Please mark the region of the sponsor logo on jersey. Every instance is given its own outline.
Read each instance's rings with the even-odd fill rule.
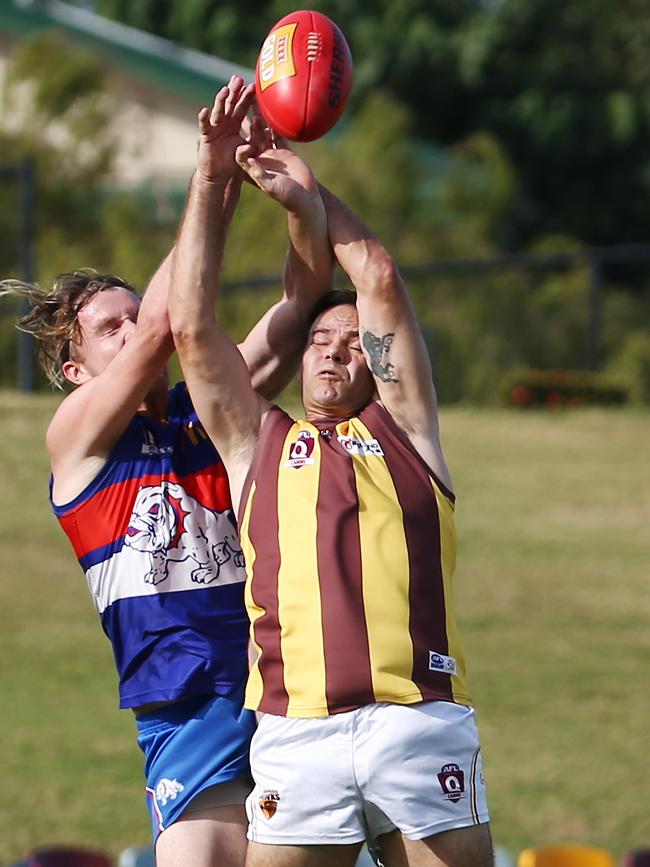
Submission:
[[[158,455],[171,454],[173,451],[173,445],[159,445],[156,441],[154,436],[148,429],[145,433],[145,443],[142,444],[141,453],[144,455]]]
[[[155,793],[155,798],[157,803],[163,806],[165,806],[169,800],[175,800],[178,794],[184,790],[184,785],[175,779],[171,780],[167,778],[162,778],[156,786]]]
[[[455,658],[443,655],[429,649],[429,661],[428,666],[430,670],[443,672],[447,674],[456,675],[457,671],[456,662]]]
[[[260,52],[259,69],[260,86],[262,91],[278,81],[292,76],[296,74],[292,48],[293,38],[297,23],[291,23],[278,28],[270,33],[264,42]]]
[[[437,775],[442,791],[443,795],[446,799],[455,803],[459,801],[463,795],[465,790],[464,771],[455,763],[449,763],[442,766],[441,770]]]
[[[358,437],[344,436],[338,436],[338,441],[345,451],[352,455],[371,456],[383,456],[383,451],[379,443],[376,439],[362,439]]]
[[[265,818],[269,820],[275,815],[280,799],[279,793],[275,790],[265,790],[259,800],[259,807]]]
[[[310,431],[304,430],[298,434],[298,438],[289,446],[289,456],[287,461],[284,466],[297,469],[307,465],[312,465],[315,461],[312,455],[315,443],[314,437]]]

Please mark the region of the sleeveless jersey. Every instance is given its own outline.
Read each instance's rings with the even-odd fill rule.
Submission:
[[[244,488],[240,510],[240,536],[248,570],[246,601],[259,656],[248,682],[246,707],[292,717],[313,717],[351,710],[373,702],[413,703],[428,699],[470,704],[464,681],[464,662],[454,618],[451,583],[456,554],[453,495],[438,480],[381,404],[372,401],[357,417],[324,423],[295,422],[277,406],[269,410]]]
[[[119,678],[120,708],[202,694],[226,694],[247,675],[248,620],[244,605],[244,565],[231,506],[229,486],[223,464],[197,419],[183,382],[169,392],[168,418],[163,423],[142,412],[133,417],[102,470],[81,494],[65,506],[52,505],[84,572],[105,632],[112,643]]]

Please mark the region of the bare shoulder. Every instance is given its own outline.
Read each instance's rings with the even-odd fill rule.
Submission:
[[[57,408],[48,426],[46,433],[46,445],[52,462],[63,457],[68,451],[74,450],[75,446],[74,432],[79,423],[79,419],[82,403],[80,399],[81,389],[77,389],[65,396]]]
[[[52,495],[54,502],[60,505],[69,502],[81,493],[102,469],[106,461],[106,456],[93,454],[83,433],[83,411],[85,404],[83,386],[65,397],[55,413],[46,432],[46,446],[48,451],[53,479]]]

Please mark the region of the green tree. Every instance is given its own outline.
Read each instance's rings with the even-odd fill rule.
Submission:
[[[311,7],[331,16],[343,30],[351,46],[355,64],[355,78],[350,111],[358,110],[371,91],[379,87],[410,108],[413,134],[434,144],[452,146],[484,131],[501,144],[515,168],[519,184],[518,196],[513,197],[501,243],[513,249],[544,233],[571,234],[590,244],[645,239],[650,221],[650,116],[648,42],[650,35],[650,7],[645,0],[571,0],[384,0],[369,5],[358,0],[314,0]],[[243,7],[235,0],[190,0],[184,3],[116,0],[98,0],[97,11],[237,62],[253,65],[263,37],[275,20],[296,8],[289,0],[252,0]]]

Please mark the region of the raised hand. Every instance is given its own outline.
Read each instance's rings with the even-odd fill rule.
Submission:
[[[291,211],[298,212],[306,200],[318,194],[318,185],[310,168],[296,153],[289,148],[283,139],[276,137],[271,140],[268,130],[263,129],[261,120],[255,115],[250,124],[249,141],[239,146],[236,151],[236,161],[251,181],[265,193]]]
[[[197,172],[204,180],[213,181],[219,178],[231,179],[238,171],[235,155],[237,148],[246,144],[239,131],[254,98],[254,85],[244,86],[242,77],[233,75],[228,84],[217,93],[212,108],[203,107],[198,115],[199,129],[199,138],[197,162]]]

